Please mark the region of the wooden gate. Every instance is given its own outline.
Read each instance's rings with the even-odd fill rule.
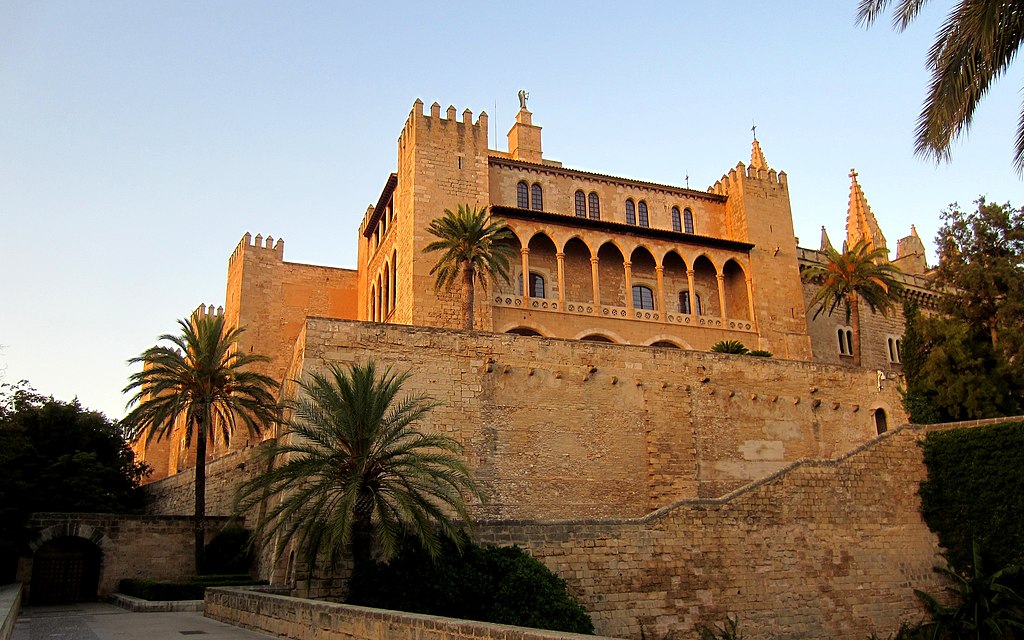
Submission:
[[[97,596],[101,555],[99,547],[86,539],[74,537],[64,537],[51,540],[43,544],[36,552],[33,559],[31,584],[29,598],[31,605],[60,604],[95,600]]]

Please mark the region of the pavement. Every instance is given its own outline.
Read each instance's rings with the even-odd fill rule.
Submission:
[[[12,640],[120,640],[124,639],[165,640],[182,640],[193,635],[199,640],[260,640],[277,639],[274,636],[229,625],[203,617],[202,612],[131,612],[107,603],[79,603],[66,605],[27,607],[22,608],[15,624]]]

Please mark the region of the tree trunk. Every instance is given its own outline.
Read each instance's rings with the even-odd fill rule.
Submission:
[[[463,272],[463,284],[465,304],[466,330],[470,331],[474,330],[474,269],[467,261],[464,265]]]
[[[853,342],[853,363],[855,367],[861,367],[861,341],[859,307],[859,301],[856,293],[852,292],[849,297],[851,330]]]
[[[207,446],[207,426],[201,422],[197,425],[196,444],[195,490],[194,531],[194,553],[196,574],[201,574],[205,564],[205,498],[206,476],[205,462]]]
[[[353,573],[356,573],[370,562],[372,558],[372,526],[370,513],[362,514],[357,511],[353,516],[352,546],[353,566]]]

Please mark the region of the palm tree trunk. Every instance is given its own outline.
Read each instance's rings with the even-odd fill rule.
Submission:
[[[203,423],[208,419],[208,415],[200,418],[201,423],[197,425],[196,439],[195,494],[194,527],[194,546],[195,570],[196,574],[201,574],[204,568],[205,560],[205,518],[206,456],[208,427]]]
[[[465,303],[466,330],[470,331],[474,330],[474,268],[465,260],[463,267],[463,283]]]
[[[851,330],[853,342],[853,364],[856,368],[861,366],[861,341],[859,307],[859,301],[856,292],[851,292],[849,297]]]
[[[357,573],[371,561],[372,557],[372,527],[371,516],[369,512],[364,514],[358,511],[353,514],[352,547],[353,563],[353,573]]]

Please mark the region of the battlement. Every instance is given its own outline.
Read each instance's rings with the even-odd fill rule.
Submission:
[[[728,196],[730,191],[735,188],[741,179],[754,180],[773,185],[788,187],[787,175],[785,171],[777,172],[773,169],[760,169],[746,165],[742,162],[738,162],[736,167],[732,169],[713,185],[708,188],[708,192],[718,195]]]
[[[273,237],[268,235],[265,239],[261,234],[257,234],[254,239],[249,232],[246,232],[232,253],[229,259],[229,266],[247,250],[257,250],[274,252],[279,260],[283,261],[284,243],[284,239],[277,239],[276,244]]]
[[[194,320],[203,317],[216,317],[225,315],[223,306],[217,306],[216,308],[212,305],[201,304],[190,314],[190,318]]]
[[[399,144],[403,143],[406,137],[415,127],[421,123],[431,126],[435,121],[444,125],[469,126],[479,130],[486,136],[488,128],[488,114],[482,110],[474,124],[473,120],[473,112],[468,108],[463,110],[461,120],[457,120],[457,109],[451,104],[446,111],[446,117],[441,118],[441,105],[435,101],[430,107],[429,113],[424,112],[424,104],[422,100],[416,98],[412,109],[399,138]]]

